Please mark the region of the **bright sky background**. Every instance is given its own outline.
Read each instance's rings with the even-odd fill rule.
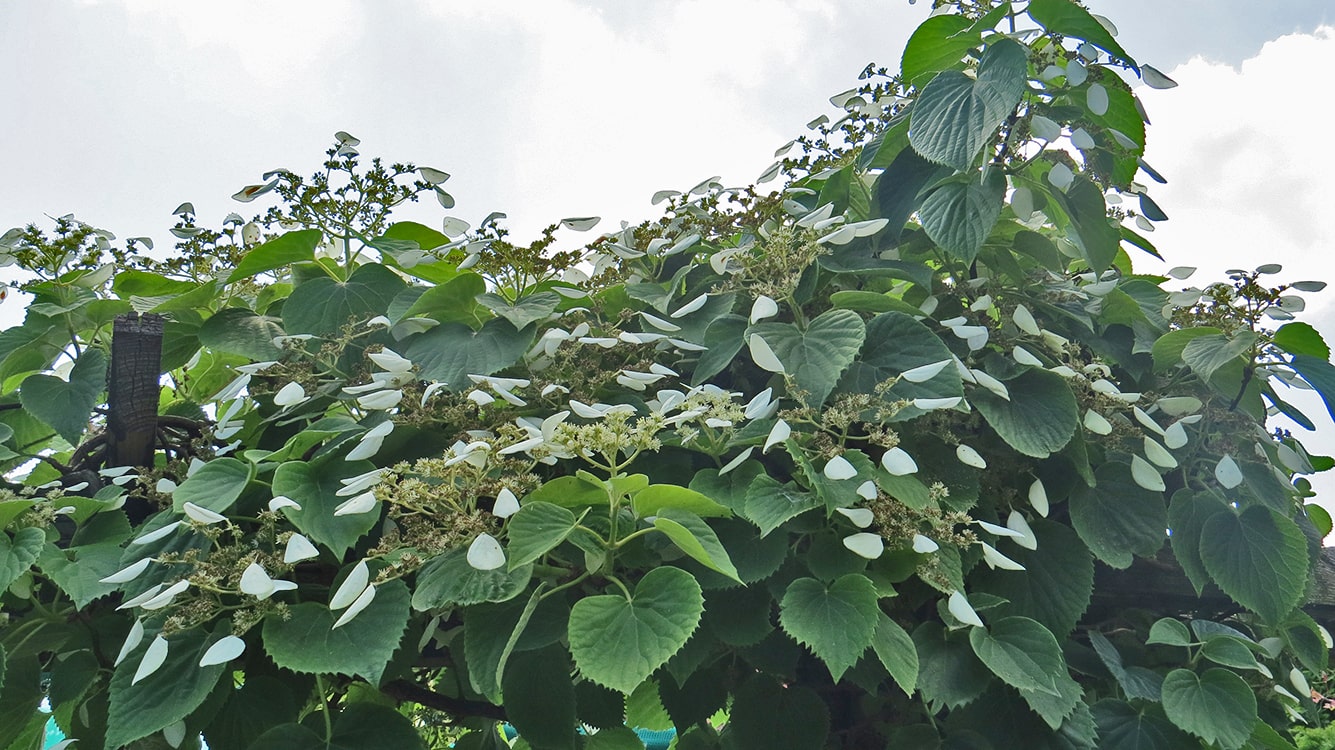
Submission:
[[[904,42],[931,5],[900,0],[528,0],[459,2],[320,0],[9,0],[0,4],[0,229],[67,213],[123,236],[147,235],[170,247],[171,209],[192,200],[203,222],[217,224],[229,211],[255,212],[227,197],[275,166],[309,174],[338,129],[362,138],[362,153],[441,168],[454,176],[445,186],[459,201],[454,214],[474,224],[493,210],[505,211],[517,240],[564,216],[601,215],[604,230],[654,215],[648,197],[659,188],[683,189],[716,174],[728,185],[750,183],[772,160],[772,151],[803,131],[804,122],[831,109],[827,97],[851,87],[866,62],[895,66]],[[1152,121],[1147,161],[1171,180],[1151,193],[1171,217],[1152,237],[1171,264],[1201,266],[1200,281],[1213,280],[1226,268],[1282,262],[1282,280],[1335,279],[1335,153],[1325,137],[1335,114],[1326,73],[1335,58],[1335,9],[1327,0],[1090,0],[1090,7],[1116,22],[1124,48],[1181,83],[1171,91],[1140,90]],[[1334,291],[1312,298],[1304,318],[1335,340]],[[1312,450],[1335,454],[1335,428],[1317,400],[1306,402],[1319,427]],[[435,225],[444,213],[433,204],[404,216]],[[22,303],[12,300],[0,310],[0,321],[12,322]],[[1335,508],[1335,479],[1319,485]]]

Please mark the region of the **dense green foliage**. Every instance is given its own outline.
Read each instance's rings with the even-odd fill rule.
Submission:
[[[498,722],[509,721],[530,748],[639,748],[630,727],[678,729],[677,748],[1287,748],[1288,726],[1313,711],[1301,675],[1326,668],[1329,635],[1301,609],[1321,537],[1331,526],[1301,476],[1333,465],[1265,421],[1279,411],[1310,425],[1280,394],[1306,386],[1335,401],[1335,372],[1320,334],[1291,315],[1320,282],[1270,283],[1270,265],[1199,287],[1132,271],[1132,254],[1158,254],[1145,233],[1166,217],[1141,183],[1146,120],[1125,77],[1172,85],[1119,47],[1108,25],[1070,0],[1031,0],[1021,11],[1006,2],[961,2],[914,32],[896,75],[874,69],[764,177],[783,181],[776,193],[704,182],[683,193],[663,192],[664,218],[574,243],[597,219],[566,218],[528,246],[511,241],[495,214],[475,228],[448,216],[441,229],[389,219],[392,207],[427,194],[452,207],[441,170],[360,161],[356,139],[342,132],[314,178],[279,170],[235,197],[278,201],[251,222],[233,213],[215,230],[181,206],[177,252],[164,262],[71,218],[3,235],[5,257],[31,275],[26,320],[0,334],[0,458],[10,482],[0,501],[0,748],[33,748],[43,697],[78,748],[187,746],[201,732],[214,750],[312,748],[501,747]],[[104,409],[112,320],[131,311],[165,316],[159,443],[153,467],[110,467]],[[1200,603],[1142,598],[1132,606],[1104,573],[1146,563],[1180,567]]]

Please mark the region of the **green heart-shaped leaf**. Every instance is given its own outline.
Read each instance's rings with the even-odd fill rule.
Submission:
[[[458,390],[472,385],[467,375],[490,375],[517,362],[527,349],[532,339],[533,331],[529,329],[519,330],[505,318],[493,318],[476,331],[461,323],[445,323],[413,338],[403,354],[420,367],[422,378],[446,383],[452,389]]]
[[[6,589],[36,562],[45,544],[45,535],[42,528],[29,527],[15,530],[12,541],[8,534],[0,532],[0,590]]]
[[[737,570],[734,566],[727,551],[711,527],[700,517],[688,512],[671,508],[663,508],[654,521],[654,527],[669,537],[675,545],[693,559],[711,569],[741,583]]]
[[[507,526],[507,547],[510,571],[535,561],[564,541],[579,521],[571,510],[546,502],[528,502],[510,520]]]
[[[825,663],[836,682],[861,656],[872,643],[879,623],[876,587],[865,575],[850,572],[828,585],[814,578],[799,578],[789,585],[780,604],[780,622],[784,630],[797,641],[806,646]]]
[[[378,509],[363,513],[339,516],[334,515],[335,509],[349,498],[335,494],[344,487],[339,480],[353,477],[375,469],[368,461],[350,462],[334,459],[316,463],[291,461],[281,464],[275,472],[272,485],[274,496],[285,496],[300,504],[300,510],[288,507],[281,510],[301,532],[313,540],[330,548],[336,556],[341,556],[364,534],[374,527],[380,516]]]
[[[1069,504],[1072,523],[1083,541],[1097,557],[1113,567],[1123,569],[1130,566],[1135,555],[1146,557],[1153,556],[1166,540],[1167,514],[1162,493],[1141,488],[1132,478],[1128,464],[1115,462],[1102,465],[1096,473],[1097,485],[1093,487],[1079,485],[1071,495]]]
[[[165,660],[156,671],[136,683],[131,684],[145,653],[153,639],[150,634],[116,668],[110,684],[109,695],[110,700],[107,737],[107,747],[119,747],[158,731],[186,717],[204,702],[225,670],[224,663],[201,668],[198,663],[210,643],[217,640],[198,630],[189,630],[167,638],[168,650]]]
[[[877,384],[896,377],[905,371],[951,358],[952,352],[936,334],[912,316],[901,312],[891,311],[876,316],[866,325],[866,341],[858,359],[851,366],[839,385],[841,392],[856,393],[875,393]],[[923,382],[916,383],[900,379],[883,397],[889,401],[911,401],[917,398],[951,398],[964,396],[961,380],[956,367],[946,367],[933,377]],[[906,420],[926,413],[909,404],[896,413],[895,420]],[[886,346],[883,342],[894,342],[894,346]]]
[[[522,565],[512,570],[502,567],[492,570],[478,570],[467,562],[465,547],[460,547],[448,551],[430,561],[419,571],[413,601],[414,610],[423,611],[450,605],[467,605],[508,600],[524,589],[532,575],[532,565]]]
[[[918,211],[924,230],[934,242],[953,256],[967,263],[972,263],[1001,213],[1006,183],[1004,177],[995,169],[984,182],[979,183],[974,175],[944,183],[927,194]]]
[[[1079,423],[1079,410],[1074,396],[1065,379],[1058,374],[1036,368],[1027,371],[1018,377],[1006,382],[1009,401],[982,387],[970,393],[970,403],[977,408],[993,429],[1010,445],[1022,454],[1038,458],[1045,458],[1067,446]]]
[[[274,239],[250,249],[241,260],[227,279],[228,284],[271,270],[302,261],[310,261],[314,259],[314,251],[323,236],[319,229],[307,229],[288,232]]]
[[[343,612],[333,612],[324,604],[306,602],[290,607],[289,618],[269,617],[264,621],[263,636],[265,650],[278,666],[302,673],[359,675],[376,684],[403,636],[409,618],[409,594],[406,586],[399,580],[378,584],[374,600],[350,621],[336,629],[332,627]]]
[[[967,170],[985,143],[1020,101],[1026,87],[1027,57],[1024,46],[1009,39],[1004,39],[988,46],[981,59],[976,79],[958,71],[948,70],[939,74],[923,89],[916,102],[911,116],[909,139],[913,148],[930,161],[951,166],[960,171]]]
[[[823,403],[843,373],[855,359],[867,333],[861,317],[849,310],[829,310],[811,321],[805,329],[786,323],[764,323],[752,326],[749,336],[759,335],[770,347],[798,386],[807,392],[806,403],[815,406]]]
[[[680,568],[659,566],[646,574],[637,585],[632,599],[617,594],[589,597],[581,600],[572,607],[569,624],[570,649],[577,665],[585,677],[607,687],[629,694],[655,670],[681,649],[698,625],[703,611],[703,598],[700,586],[690,574]]]
[[[976,655],[1004,682],[1020,690],[1057,694],[1056,680],[1067,672],[1060,648],[1053,634],[1036,621],[1022,617],[1006,617],[993,622],[990,628],[976,627],[970,630],[970,642]]]
[[[242,308],[224,308],[206,321],[199,329],[197,336],[202,344],[222,352],[244,356],[259,361],[276,360],[282,356],[282,351],[273,342],[274,338],[285,334],[279,319],[261,315]]]
[[[53,376],[40,374],[30,375],[21,383],[19,396],[24,410],[51,427],[72,445],[76,444],[88,426],[90,416],[106,383],[106,358],[100,349],[86,349],[71,370],[68,382]]]
[[[1304,536],[1296,524],[1267,507],[1255,505],[1236,515],[1231,508],[1222,507],[1205,521],[1200,532],[1200,556],[1205,568],[1221,589],[1236,601],[1259,614],[1269,622],[1276,623],[1300,602],[1307,580],[1308,561]]]
[[[1242,747],[1250,736],[1257,717],[1256,697],[1252,689],[1241,677],[1225,669],[1211,668],[1199,676],[1188,669],[1175,669],[1166,676],[1162,688],[1162,701],[1165,714],[1177,726],[1211,743],[1224,748],[1234,749]]]
[[[212,460],[202,466],[192,474],[172,493],[173,509],[177,512],[183,512],[183,505],[187,502],[220,513],[229,509],[242,494],[253,475],[255,468],[252,464],[235,459],[225,457]]]
[[[332,335],[351,321],[367,319],[386,310],[396,295],[406,287],[405,281],[387,267],[377,264],[366,264],[357,268],[346,281],[340,282],[326,276],[321,276],[297,285],[283,305],[283,325],[289,334]]]

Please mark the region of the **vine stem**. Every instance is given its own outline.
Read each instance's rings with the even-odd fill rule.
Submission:
[[[330,714],[330,706],[326,696],[327,694],[327,689],[322,675],[316,674],[316,680],[317,690],[319,694],[319,699],[321,704],[325,731],[325,741],[329,743],[332,739],[332,718]]]
[[[608,576],[607,579],[616,585],[621,591],[627,600],[629,602],[633,601],[633,597],[624,583],[614,576]]]

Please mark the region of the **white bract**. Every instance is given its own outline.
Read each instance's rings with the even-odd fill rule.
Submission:
[[[1049,512],[1049,503],[1044,484],[1037,478],[1031,485],[1028,492],[1028,497],[1031,507],[1043,517],[1047,517]]]
[[[144,558],[118,571],[99,580],[100,583],[116,584],[125,583],[135,579],[144,572],[152,561],[151,558]]]
[[[881,462],[886,471],[895,476],[903,476],[916,473],[918,469],[916,462],[903,448],[895,447],[889,449],[882,455]]]
[[[293,533],[286,543],[283,559],[284,564],[291,564],[319,556],[319,551],[307,537],[298,533]]]
[[[280,495],[271,499],[268,504],[268,510],[276,512],[284,508],[291,508],[297,511],[301,510],[300,504],[288,497]]]
[[[853,478],[857,476],[857,470],[849,461],[841,456],[836,456],[827,462],[824,468],[823,473],[826,478],[833,480],[845,480]]]
[[[505,565],[506,561],[504,551],[499,542],[489,534],[482,533],[470,544],[466,556],[466,560],[471,567],[481,571],[495,570]]]
[[[336,621],[330,629],[336,629],[341,627],[349,622],[369,606],[374,599],[376,593],[376,589],[375,585],[367,585],[358,596],[347,608],[343,613]]]
[[[112,666],[119,666],[122,661],[141,643],[144,635],[144,627],[141,620],[135,620]]]
[[[867,532],[859,532],[843,538],[843,545],[852,552],[866,559],[878,559],[884,551],[884,541],[879,535]]]
[[[935,552],[939,549],[939,545],[933,540],[921,534],[914,534],[912,541],[912,548],[914,552],[921,554],[929,554]]]
[[[199,667],[206,667],[226,663],[239,657],[245,651],[245,642],[239,637],[232,635],[227,635],[209,647],[199,661]]]
[[[1227,489],[1231,489],[1235,488],[1241,484],[1243,480],[1243,476],[1240,468],[1234,459],[1230,455],[1225,455],[1220,459],[1215,468],[1214,474],[1218,482]]]
[[[719,476],[725,475],[735,469],[748,459],[754,450],[754,446],[749,446],[719,470]]]
[[[1087,410],[1083,420],[1084,427],[1091,432],[1100,435],[1107,435],[1111,433],[1113,428],[1111,423],[1102,415],[1092,409]]]
[[[759,321],[775,316],[779,312],[777,304],[773,299],[765,295],[759,295],[754,302],[750,313],[749,322],[753,325]]]
[[[508,488],[502,488],[497,495],[493,507],[492,514],[500,518],[507,518],[517,513],[520,509],[519,501],[516,495]]]
[[[287,384],[277,391],[273,398],[273,403],[277,406],[286,408],[292,406],[302,403],[309,398],[304,389],[300,384],[294,381]]]
[[[136,684],[156,672],[164,663],[169,651],[168,643],[161,635],[157,635],[147,648],[132,679],[131,684]]]
[[[762,453],[768,453],[773,446],[788,440],[791,434],[791,426],[784,420],[779,418],[771,429],[769,433],[762,449]]]
[[[867,528],[874,520],[874,515],[871,510],[864,508],[837,508],[836,511],[845,517],[858,528]]]
[[[254,596],[261,601],[267,599],[274,593],[296,589],[298,584],[290,581],[272,579],[260,564],[252,562],[243,572],[240,581],[239,587],[242,593]]]
[[[956,447],[956,455],[958,460],[968,466],[978,469],[986,469],[987,463],[977,451],[968,445],[961,444]]]
[[[1153,491],[1164,491],[1166,486],[1158,470],[1150,462],[1138,455],[1133,455],[1131,465],[1132,477],[1136,484],[1145,489]]]
[[[368,491],[353,497],[337,506],[332,515],[337,516],[355,515],[369,512],[377,508],[377,501],[374,493]]]
[[[138,605],[140,608],[151,611],[164,608],[171,603],[174,597],[188,589],[189,585],[189,581],[184,579],[176,582],[161,591],[154,596]]]
[[[983,552],[984,559],[990,567],[996,569],[1015,570],[1020,571],[1025,570],[1024,566],[1018,563],[1001,553],[996,548],[985,542],[980,542]]]
[[[131,546],[148,544],[162,539],[175,532],[178,527],[182,525],[182,521],[175,521],[164,526],[156,530],[143,535],[131,542]]]
[[[187,517],[196,522],[207,525],[226,521],[226,517],[219,513],[187,501],[182,504],[182,511]]]
[[[956,591],[949,595],[947,605],[948,611],[958,620],[962,623],[976,627],[982,627],[983,623],[962,592]]]
[[[952,363],[951,358],[912,368],[901,373],[900,378],[909,382],[916,383],[921,383],[930,380],[940,373],[944,368]]]
[[[1007,527],[1019,535],[1015,537],[1015,543],[1020,546],[1026,549],[1033,550],[1037,549],[1037,540],[1035,535],[1031,528],[1022,514],[1015,510],[1012,510],[1007,519]]]
[[[766,341],[758,334],[752,334],[748,339],[748,347],[752,358],[756,365],[769,372],[784,373],[785,369],[783,364]]]
[[[365,560],[361,560],[353,569],[334,592],[330,599],[329,606],[330,610],[339,610],[348,607],[360,596],[369,583],[369,568]]]

